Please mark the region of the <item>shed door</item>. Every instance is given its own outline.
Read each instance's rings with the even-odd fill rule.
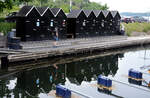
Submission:
[[[25,37],[26,37],[26,41],[33,41],[34,39],[34,34],[32,22],[30,20],[26,20],[25,24],[26,30],[25,28],[26,32]]]
[[[68,36],[66,37],[71,38],[75,38],[76,36],[76,19],[68,19],[67,28],[67,34]]]

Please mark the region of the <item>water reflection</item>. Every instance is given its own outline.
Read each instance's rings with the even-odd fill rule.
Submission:
[[[110,95],[110,96],[114,96],[116,98],[123,98],[125,97],[119,96],[117,95],[112,93],[112,91],[106,89],[102,89],[98,88],[98,90],[100,93],[104,93]]]
[[[70,82],[79,85],[83,82],[81,81],[89,81],[96,80],[98,75],[102,74],[106,76],[110,75],[114,76],[116,73],[118,69],[118,56],[123,56],[120,54],[115,55],[107,56],[93,59],[83,60],[85,61],[73,62],[65,65],[67,65],[67,76]]]
[[[111,91],[106,89],[102,89],[98,88],[98,91],[101,93],[109,94],[109,95],[113,92]]]
[[[7,79],[4,79],[0,81],[0,98],[5,97],[20,98],[29,97],[38,97],[40,93],[48,93],[53,89],[55,89],[55,85],[59,84],[60,82],[63,86],[64,85],[66,81],[66,77],[72,84],[81,85],[81,84],[83,81],[87,81],[88,82],[96,80],[98,75],[101,74],[105,75],[106,76],[110,75],[114,76],[116,73],[118,69],[118,57],[123,57],[123,54],[119,54],[115,55],[111,55],[103,57],[101,57],[93,59],[86,59],[81,61],[68,63],[64,64],[57,65],[55,64],[50,64],[50,66],[45,68],[40,68],[32,70],[24,71],[17,74]],[[9,89],[10,83],[12,81],[14,81],[13,88]]]
[[[128,82],[132,84],[138,85],[142,85],[142,81],[141,80],[139,81],[129,78],[128,77]]]

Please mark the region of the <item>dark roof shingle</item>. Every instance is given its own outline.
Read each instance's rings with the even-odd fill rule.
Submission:
[[[23,17],[27,16],[30,11],[35,7],[33,6],[23,6],[16,16],[23,16]]]
[[[118,11],[111,11],[111,16],[112,14],[113,18],[115,18],[117,14],[118,15],[120,19],[121,17]]]
[[[51,8],[52,13],[56,16],[59,12],[61,9],[62,8]]]
[[[40,14],[41,15],[43,15],[48,8],[49,7],[36,7]]]
[[[91,15],[92,10],[83,10],[84,14],[85,12],[86,17],[89,17],[90,13]]]
[[[107,10],[103,10],[102,12],[105,17],[106,18],[109,13],[109,11]]]
[[[101,10],[93,10],[94,13],[97,18],[101,12]]]
[[[77,18],[80,14],[80,13],[83,11],[79,9],[77,10],[73,10],[66,16],[69,18]]]
[[[113,18],[116,16],[117,12],[118,11],[111,11],[111,16],[112,14]]]

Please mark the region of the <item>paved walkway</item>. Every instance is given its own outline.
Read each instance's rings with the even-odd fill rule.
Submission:
[[[53,47],[53,42],[55,42],[50,40],[42,41],[36,41],[26,42],[22,42],[21,45],[23,46],[23,50],[26,51],[32,51],[33,49],[33,52],[36,51],[34,52],[39,51],[43,51],[43,49],[46,50],[48,49],[49,51],[49,49],[54,50],[64,48],[79,47],[86,46],[98,43],[103,43],[115,41],[125,40],[128,38],[125,36],[104,36],[102,37],[98,37],[86,38],[82,38],[72,39],[62,40],[58,41],[58,47],[56,48]]]
[[[51,57],[56,56],[60,56],[68,54],[74,54],[78,53],[91,52],[97,50],[104,50],[118,48],[132,46],[137,45],[150,44],[150,36],[140,37],[135,37],[117,36],[106,36],[104,37],[100,37],[86,38],[62,40],[58,42],[59,44],[57,48],[54,48],[53,45],[53,41],[45,41],[27,42],[21,43],[22,46],[23,44],[23,48],[22,50],[18,50],[16,51],[20,53],[15,53],[12,55],[10,55],[8,56],[9,62],[24,61],[31,60],[35,60],[43,58]]]
[[[100,37],[86,38],[70,39],[66,40],[62,40],[58,41],[58,47],[56,48],[53,47],[53,41],[48,40],[46,41],[40,41],[28,42],[24,42],[20,44],[23,45],[23,50],[21,51],[32,52],[39,52],[56,51],[61,50],[63,51],[71,49],[75,49],[95,47],[115,47],[115,45],[121,45],[119,46],[125,45],[127,45],[125,46],[138,42],[136,43],[140,44],[138,43],[143,44],[146,42],[144,41],[150,41],[150,36],[135,37],[119,36],[103,36],[105,37]]]
[[[0,48],[0,52],[3,53],[8,53],[13,54],[26,52],[35,53],[42,52],[59,51],[64,51],[69,50],[89,48],[96,47],[102,48],[107,47],[116,47],[113,45],[120,45],[121,47],[122,43],[124,46],[125,44],[128,45],[133,43],[134,40],[136,44],[136,41],[141,44],[144,44],[146,40],[147,41],[150,41],[150,36],[135,37],[119,36],[104,36],[102,37],[98,37],[86,38],[82,38],[72,39],[62,40],[58,41],[58,47],[56,48],[53,47],[53,42],[55,42],[50,40],[42,41],[37,41],[23,42],[20,44],[24,47],[23,48],[22,50],[16,50]]]

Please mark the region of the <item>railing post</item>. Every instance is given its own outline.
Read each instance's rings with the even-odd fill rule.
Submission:
[[[6,57],[2,57],[1,60],[1,69],[7,69],[9,65],[9,63],[8,56],[4,56]]]

